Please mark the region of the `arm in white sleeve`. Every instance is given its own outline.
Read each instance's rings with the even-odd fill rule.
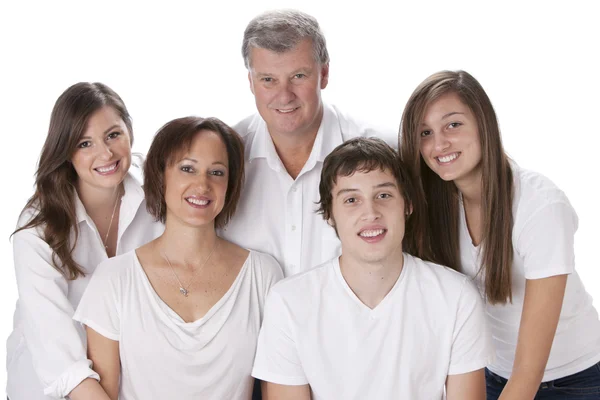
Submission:
[[[68,283],[65,277],[52,266],[52,251],[48,244],[39,237],[34,229],[27,229],[13,235],[13,251],[20,305],[22,312],[25,339],[32,356],[34,369],[43,386],[46,395],[58,398],[65,397],[86,378],[99,379],[98,375],[90,368],[91,362],[87,359],[83,331],[72,318],[74,309],[68,298]]]
[[[468,278],[464,278],[462,291],[459,299],[454,329],[450,363],[448,373],[448,375],[452,375],[463,374],[484,368],[494,360],[494,352],[491,340],[491,334],[487,325],[484,306],[480,294]]]

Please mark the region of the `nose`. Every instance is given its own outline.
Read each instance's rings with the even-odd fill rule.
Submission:
[[[295,94],[293,90],[293,84],[288,81],[283,81],[279,87],[279,90],[277,96],[277,100],[280,105],[286,105],[292,102],[296,98]]]
[[[108,143],[104,142],[102,142],[98,147],[99,155],[102,159],[109,160],[113,157],[113,153]]]
[[[203,194],[209,192],[210,190],[210,183],[208,177],[204,174],[198,174],[195,179],[194,184],[195,189],[199,194]]]
[[[374,221],[378,220],[381,216],[381,214],[376,203],[372,200],[367,200],[364,202],[363,209],[362,220],[365,221]]]
[[[450,142],[444,132],[438,132],[434,135],[435,145],[435,150],[439,152],[446,150],[450,145]]]

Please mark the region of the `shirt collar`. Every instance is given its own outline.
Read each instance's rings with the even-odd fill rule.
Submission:
[[[122,204],[120,210],[120,219],[127,225],[131,222],[144,198],[144,192],[139,182],[129,172],[125,177],[123,183],[125,192],[122,200]],[[77,224],[88,220],[89,217],[85,208],[76,191],[75,192],[75,203]],[[122,219],[127,217],[128,221]]]
[[[339,145],[343,142],[342,132],[338,116],[334,108],[323,102],[323,117],[307,164],[313,162],[323,162],[326,156],[334,150]],[[249,143],[248,154],[248,162],[256,158],[265,158],[271,168],[277,167],[283,168],[281,161],[276,151],[271,137],[268,130],[265,122],[257,112],[247,129],[251,132],[255,132]]]

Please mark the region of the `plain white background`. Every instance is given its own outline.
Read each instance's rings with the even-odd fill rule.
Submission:
[[[243,30],[251,18],[265,9],[295,7],[316,16],[324,30],[331,58],[329,87],[323,92],[324,99],[361,118],[397,129],[404,105],[413,89],[431,73],[444,69],[465,69],[475,76],[489,93],[499,118],[506,150],[521,166],[544,173],[565,191],[579,215],[580,224],[576,239],[576,267],[598,308],[600,304],[600,276],[597,252],[600,217],[596,195],[600,129],[600,93],[598,50],[600,31],[595,2],[474,2],[369,1],[355,7],[352,2],[304,1],[255,1],[244,2],[210,1],[142,3],[112,2],[2,2],[0,6],[0,108],[2,191],[0,235],[0,341],[4,342],[12,328],[12,316],[17,295],[9,236],[26,201],[31,194],[37,160],[47,132],[50,112],[57,97],[70,85],[79,81],[102,81],[121,95],[134,119],[135,151],[146,152],[155,131],[170,119],[188,115],[215,116],[232,125],[255,109],[240,51]],[[5,388],[6,370],[0,367],[0,388]],[[5,360],[5,347],[1,345],[0,359]]]

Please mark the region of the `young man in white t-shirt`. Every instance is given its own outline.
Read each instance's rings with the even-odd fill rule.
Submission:
[[[263,399],[387,399],[441,399],[445,389],[448,400],[485,400],[484,367],[491,361],[492,353],[481,297],[468,278],[448,268],[427,262],[403,252],[402,243],[406,227],[410,231],[410,215],[416,204],[410,179],[396,152],[381,140],[356,138],[339,145],[325,160],[321,176],[319,211],[336,230],[342,245],[342,255],[304,273],[285,279],[271,289],[265,305],[265,316],[259,337],[258,348],[252,375],[263,380]]]

